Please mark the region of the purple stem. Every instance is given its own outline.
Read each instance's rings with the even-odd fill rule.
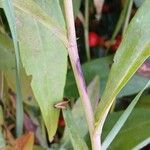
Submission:
[[[92,145],[92,149],[95,150],[100,150],[100,138],[96,135],[94,135],[94,117],[92,108],[89,97],[88,98],[87,89],[85,83],[84,76],[83,78],[83,73],[81,69],[81,66],[78,54],[78,50],[77,46],[75,30],[74,19],[73,11],[72,0],[64,0],[64,4],[66,17],[67,30],[68,36],[68,42],[69,44],[67,48],[68,48],[69,57],[71,62],[72,67],[76,81],[76,82],[80,96],[83,107],[85,114],[87,122],[90,135]]]

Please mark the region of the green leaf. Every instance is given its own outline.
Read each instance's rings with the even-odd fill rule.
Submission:
[[[140,143],[146,139],[149,138],[150,132],[150,118],[149,120],[150,113],[150,109],[140,108],[135,108],[129,117],[127,121],[114,140],[108,149],[115,150],[129,150],[136,146],[136,145]],[[106,139],[105,138],[111,130],[120,116],[121,116],[122,112],[115,112],[111,114],[110,114],[107,119],[105,124],[104,127],[102,135],[102,139]]]
[[[140,99],[140,100],[136,106],[138,108],[149,108],[150,106],[150,95],[148,94],[144,94]]]
[[[8,70],[14,68],[15,68],[15,52],[14,52],[12,40],[7,36],[2,34],[1,32],[0,35],[0,70]]]
[[[59,39],[48,30],[39,23],[38,23],[37,19],[33,19],[37,17],[32,14],[32,9],[27,11],[29,13],[25,14],[24,13],[25,11],[21,9],[16,9],[17,20],[17,24],[20,42],[21,54],[23,60],[23,64],[26,69],[26,66],[30,68],[30,67],[35,69],[34,64],[35,60],[34,56],[31,55],[36,55],[37,52],[38,54],[38,58],[41,60],[39,61],[36,59],[39,64],[39,67],[37,64],[37,73],[34,74],[38,75],[41,71],[41,79],[43,75],[42,83],[43,81],[43,86],[37,83],[42,80],[36,79],[39,81],[37,82],[35,81],[38,86],[43,90],[43,94],[46,93],[44,97],[38,93],[38,98],[40,95],[40,99],[37,100],[44,101],[42,102],[44,106],[41,106],[44,111],[45,116],[47,121],[48,127],[49,132],[53,132],[53,135],[57,127],[58,113],[60,111],[54,110],[53,105],[55,104],[54,103],[61,100],[63,96],[63,87],[65,83],[65,77],[67,66],[67,54],[66,49]],[[25,84],[23,89],[23,93],[24,97],[25,100],[31,97],[34,99],[31,89],[29,88],[30,78],[27,79],[27,78],[24,73],[22,73],[23,77],[23,83]],[[11,84],[11,88],[12,86],[14,90],[14,82],[8,79],[11,79],[13,75],[13,70],[11,71],[6,71],[5,75],[10,82]],[[49,5],[54,9],[58,10],[59,14],[61,13],[58,3],[54,2],[53,5]],[[60,23],[62,27],[64,26],[63,19],[63,17],[61,21],[59,16],[56,20]],[[54,18],[58,16],[49,14],[55,13],[51,11],[47,12],[50,16]],[[45,83],[47,83],[47,79],[48,80],[49,80],[49,87],[46,87]],[[47,88],[45,89],[50,89],[48,92],[44,91],[43,87]],[[20,27],[21,23],[25,23],[22,29],[21,27]],[[43,3],[42,7],[44,7],[44,4],[48,7],[50,6],[45,3]],[[42,37],[42,36],[47,36],[42,40],[44,41],[40,41]],[[45,58],[48,58],[45,60],[45,64],[42,63]],[[27,5],[22,5],[21,8],[23,7],[23,9]],[[33,35],[30,34],[35,27],[35,30],[33,30]],[[27,15],[28,14],[29,14],[33,16],[33,18]],[[41,68],[45,65],[49,66],[46,68],[47,67]],[[57,84],[56,82],[55,84],[55,78],[52,77],[56,77]],[[3,43],[4,46],[7,46],[6,43]],[[54,70],[58,67],[58,71]],[[24,30],[29,30],[25,33]],[[46,80],[45,76],[49,76],[47,78]],[[45,106],[48,107],[46,111]],[[55,62],[57,65],[52,64]],[[40,28],[40,31],[38,31],[38,28]],[[32,43],[31,41],[31,37],[33,41]],[[7,50],[8,52],[9,50],[10,46]],[[58,95],[55,98],[54,95]],[[52,126],[52,128],[50,124],[54,124]],[[56,60],[54,62],[53,59],[55,59]],[[57,56],[57,59],[54,58]],[[28,71],[28,68],[25,70]],[[28,81],[29,82],[24,82],[24,81]],[[28,21],[30,22],[28,25]],[[35,46],[37,46],[37,50],[36,48]],[[45,50],[45,52],[41,51]],[[43,56],[43,59],[43,60],[41,59]],[[49,117],[51,118],[49,121]],[[9,56],[8,54],[6,57]],[[47,57],[44,56],[45,54]],[[42,12],[44,12],[43,9]],[[37,39],[37,41],[34,40]],[[56,44],[53,43],[58,43]],[[39,48],[38,46],[39,43]],[[59,54],[58,56],[56,55]],[[48,70],[47,72],[45,71]],[[45,74],[42,73],[44,72]],[[40,89],[39,90],[42,92]],[[55,92],[52,91],[54,90]],[[52,122],[54,121],[55,123]]]
[[[85,117],[83,108],[81,102],[80,98],[79,97],[73,107],[72,112],[72,116],[73,114],[74,119],[76,122],[76,124],[82,124],[82,126],[80,126],[79,131],[83,138],[88,133],[88,129]],[[99,92],[100,91],[99,86],[100,88],[99,83],[100,85],[99,80],[100,80],[98,76],[96,76],[89,85],[87,89],[88,94],[90,98],[93,110],[95,109],[99,100],[100,95]],[[64,132],[63,136],[64,135],[61,141],[61,148],[64,147],[62,148],[67,148],[70,140],[68,138],[68,131],[66,128]]]
[[[119,32],[125,20],[128,8],[130,1],[131,0],[125,0],[124,8],[123,8],[119,17],[119,19],[116,26],[112,36],[111,39],[112,43],[113,41]]]
[[[92,60],[89,62],[82,65],[82,68],[85,79],[87,84],[88,84],[92,81],[94,77],[98,75],[100,79],[100,93],[102,92],[105,85],[108,74],[110,69],[110,65],[112,64],[113,56],[110,56],[106,57],[99,59]],[[70,97],[78,98],[79,96],[78,91],[76,85],[75,79],[72,71],[69,71],[67,75],[67,79],[65,89],[65,96]]]
[[[134,147],[132,150],[139,150],[146,146],[150,143],[150,137],[146,139]]]
[[[92,79],[93,79],[95,75],[97,75],[102,78],[101,79],[100,90],[100,94],[101,96],[103,92],[105,87],[109,71],[109,66],[112,62],[113,57],[111,56],[103,58],[93,60],[89,63],[86,63],[82,65],[82,68],[84,72],[85,78],[88,84]],[[13,68],[15,68],[15,62],[14,58],[15,56],[13,48],[13,45],[11,39],[7,36],[0,33],[0,70],[9,70]],[[120,93],[119,92],[118,98],[125,96],[131,95],[139,92],[142,87],[147,83],[149,79],[146,78],[138,75],[134,75],[129,82],[123,89]],[[77,98],[78,96],[78,92],[75,81],[72,71],[71,70],[68,74],[67,78],[67,82],[65,90],[65,95],[68,97],[73,97]],[[22,80],[23,86],[27,81],[25,83],[23,78]],[[15,80],[9,80],[12,82]],[[23,90],[25,89],[29,89],[27,88],[23,88]],[[105,72],[103,71],[104,69],[105,71]]]
[[[145,0],[134,0],[135,5],[138,7],[140,7]]]
[[[127,96],[135,94],[139,92],[149,80],[149,79],[142,76],[140,76],[137,74],[135,74],[123,88],[117,96],[119,98],[124,97],[122,96]]]
[[[10,28],[11,33],[13,40],[13,42],[15,50],[15,62],[16,78],[16,96],[17,94],[16,99],[16,135],[19,136],[22,134],[23,130],[23,101],[21,89],[21,84],[20,67],[21,69],[20,55],[19,44],[17,35],[16,26],[15,20],[13,7],[12,5],[12,1],[10,0],[6,0],[4,1],[0,1],[1,4],[3,8],[7,18]]]
[[[129,80],[144,61],[149,57],[150,53],[150,40],[149,36],[150,32],[150,22],[149,18],[150,12],[149,6],[150,8],[150,1],[146,0],[145,2],[140,9],[139,9],[134,17],[131,22],[124,37],[122,42],[115,56],[114,60],[106,87],[105,91],[99,104],[95,114],[95,125],[97,129],[100,133],[102,128],[102,127],[108,112],[111,106],[117,95]]]
[[[3,124],[4,126],[4,119],[2,106],[0,106],[0,129]]]
[[[72,115],[72,112],[69,110],[63,110],[63,114],[67,128],[67,129],[69,133],[70,138],[73,146],[75,150],[88,150],[88,148],[85,142],[83,136],[82,138],[82,134],[81,134],[79,129],[80,129],[77,125]]]
[[[49,18],[50,16],[52,26],[54,23],[57,24],[58,28],[63,28],[61,29],[65,31],[63,32],[66,32],[65,29],[66,31],[65,26],[65,21],[63,15],[57,15],[62,13],[61,8],[59,4],[59,0],[52,1],[46,0],[35,0],[39,5],[48,15]],[[50,8],[52,9],[50,9],[49,6],[54,6]],[[54,29],[54,26],[53,27]]]
[[[87,85],[88,84],[90,83],[95,76],[99,76],[100,80],[100,94],[101,96],[103,92],[106,85],[107,79],[108,79],[108,75],[110,70],[110,67],[112,63],[113,56],[107,56],[107,57],[91,60],[91,61],[82,65],[82,68]],[[117,97],[120,98],[124,96],[127,96],[135,94],[139,92],[148,81],[150,79],[137,75],[139,74],[135,74],[126,85],[120,92]],[[67,79],[65,89],[65,96],[68,97],[78,98],[79,96],[75,81],[74,76],[72,71],[69,71],[67,75]]]
[[[64,24],[63,17],[61,13],[61,11],[59,7],[58,0],[57,1],[52,3],[48,1],[42,1],[42,5],[41,7],[35,2],[32,0],[25,0],[27,1],[21,0],[13,0],[13,4],[15,8],[20,10],[20,12],[22,12],[30,16],[34,20],[38,22],[44,26],[44,27],[48,28],[51,32],[53,34],[59,39],[66,45],[68,45],[68,41],[66,36],[66,32]],[[46,12],[42,9],[43,5],[46,6],[47,6],[46,10],[49,6],[49,11]],[[55,15],[52,14],[57,14],[57,16],[60,16],[61,16],[59,21],[59,23],[57,19],[60,18]],[[55,13],[52,13],[52,11],[50,10],[54,10]],[[51,11],[51,13],[49,13],[49,12]],[[54,9],[55,7],[55,11]]]
[[[43,150],[45,149],[39,146],[35,145],[33,146],[33,150]]]
[[[131,113],[133,109],[137,103],[140,97],[146,88],[150,86],[150,80],[146,85],[141,91],[134,99],[124,112],[118,120],[114,126],[111,130],[102,144],[102,149],[105,150],[107,149],[110,144],[114,139],[124,124],[128,118]]]
[[[31,84],[35,97],[40,107],[48,132],[49,136],[49,140],[52,141],[53,137],[56,132],[58,119],[59,115],[59,110],[54,108],[55,103],[62,101],[67,69],[67,51],[65,46],[63,42],[58,38],[56,34],[47,28],[36,19],[34,18],[40,18],[39,14],[33,17],[33,16],[24,10],[29,9],[27,7],[28,1],[22,1],[21,6],[19,1],[15,3],[19,3],[19,7],[15,7],[16,16],[17,30],[19,36],[20,46],[20,51],[23,65],[28,75],[32,75],[32,79]],[[50,5],[45,2],[45,4],[50,9],[54,7],[59,7],[58,3],[53,3]],[[35,4],[34,11],[41,9],[36,9],[38,4]],[[19,8],[24,6],[26,6],[23,11]],[[57,15],[62,15],[60,10]],[[32,10],[27,10],[30,11]]]
[[[0,70],[2,70],[9,86],[13,91],[16,91],[15,72],[15,51],[13,46],[13,42],[11,38],[1,33],[0,34]],[[20,71],[22,80],[21,81],[23,86],[21,90],[22,90],[23,100],[26,104],[37,106],[35,103],[36,102],[30,85],[31,81],[31,77],[27,76],[24,69],[23,69],[21,65],[21,69]]]
[[[4,138],[3,132],[2,131],[2,127],[4,124],[4,118],[2,106],[0,106],[0,149],[4,149],[5,145],[6,147],[6,142]]]
[[[81,2],[81,0],[73,0],[73,6],[74,14],[76,17],[78,13],[80,8]]]
[[[81,0],[73,0],[73,4],[74,16],[76,17],[79,11],[81,4]],[[64,14],[65,14],[64,7],[64,1],[63,0],[59,0],[60,4],[63,14]],[[64,16],[65,16],[66,15],[64,15]]]
[[[0,149],[4,149],[6,145],[4,137],[1,131],[0,132]]]

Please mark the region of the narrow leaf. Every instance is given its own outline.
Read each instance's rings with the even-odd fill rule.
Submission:
[[[69,134],[72,144],[75,150],[88,150],[88,148],[82,136],[81,135],[79,128],[76,124],[76,123],[73,118],[72,113],[70,110],[65,110],[64,109],[63,114],[65,121]]]
[[[116,123],[112,129],[107,136],[102,145],[102,150],[106,150],[110,144],[116,136],[124,124],[128,118],[132,111],[139,99],[142,94],[146,88],[150,86],[150,80],[146,85],[141,91],[134,99],[128,107],[121,116]]]
[[[0,106],[0,149],[5,149],[3,148],[7,145],[6,144],[2,130],[2,125],[4,125],[4,119],[2,106]]]
[[[110,145],[108,149],[115,150],[130,150],[137,145],[146,139],[149,138],[150,132],[150,118],[149,120],[150,113],[150,109],[148,108],[137,108],[135,107],[133,111],[130,115],[128,119],[125,123],[116,137]],[[106,122],[104,126],[102,136],[102,140],[106,139],[105,138],[111,130],[123,112],[124,111],[117,111],[119,112],[115,112],[108,115]]]
[[[3,124],[4,126],[4,119],[2,106],[0,106],[0,129]]]
[[[119,32],[125,20],[128,8],[130,1],[131,0],[126,0],[124,6],[124,8],[123,8],[119,17],[119,20],[118,21],[115,29],[112,36],[111,41],[113,41]]]
[[[140,150],[144,147],[148,145],[150,142],[150,137],[146,139],[133,148],[132,150]]]
[[[96,130],[99,130],[99,133],[101,133],[102,127],[111,106],[117,95],[133,75],[140,66],[150,55],[150,40],[149,36],[150,32],[150,21],[149,17],[150,13],[150,1],[146,0],[136,14],[132,20],[129,26],[121,44],[115,56],[113,65],[112,66],[108,81],[104,93],[96,111],[95,116],[95,122]]]
[[[15,61],[16,67],[16,84],[17,90],[16,88],[17,93],[15,94],[17,94],[16,105],[16,132],[17,136],[20,136],[22,134],[23,130],[23,105],[22,100],[23,102],[21,88],[21,83],[20,68],[21,64],[20,59],[20,55],[19,44],[17,35],[15,19],[14,15],[14,11],[13,9],[11,0],[6,0],[4,1],[0,1],[0,2],[2,5],[6,15],[10,28],[13,40],[13,42],[15,50],[15,59],[16,63]]]
[[[0,131],[0,148],[1,150],[5,148],[6,144],[6,142],[3,135],[2,131]]]

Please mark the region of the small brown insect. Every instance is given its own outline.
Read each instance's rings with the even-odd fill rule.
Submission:
[[[54,105],[55,108],[60,109],[67,109],[67,108],[69,101],[67,98],[62,99],[65,101],[58,102],[58,103]]]

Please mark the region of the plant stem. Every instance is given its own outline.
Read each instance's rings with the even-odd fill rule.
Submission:
[[[66,21],[68,34],[68,38],[69,42],[68,49],[69,56],[73,70],[77,85],[78,89],[81,99],[82,104],[84,109],[85,114],[88,126],[93,150],[100,150],[98,146],[100,141],[98,137],[93,136],[94,130],[94,117],[92,108],[89,97],[88,96],[86,87],[85,82],[81,68],[80,60],[79,59],[77,46],[75,30],[74,19],[73,11],[72,0],[64,0],[64,5],[66,17]]]
[[[3,101],[4,87],[4,74],[2,70],[0,73],[0,100]]]
[[[21,88],[21,74],[20,76],[21,72],[20,70],[21,66],[20,55],[19,46],[19,42],[17,43],[18,45],[18,53],[16,53],[16,93],[17,91],[16,96],[16,128],[17,126],[16,131],[16,133],[17,137],[21,136],[23,133],[23,125],[24,117],[23,102],[23,98]]]
[[[128,7],[128,8],[125,21],[123,29],[123,35],[124,35],[126,30],[128,26],[131,13],[133,4],[133,0],[130,0]]]
[[[85,15],[84,30],[85,44],[86,51],[87,59],[89,62],[91,58],[90,54],[89,41],[89,0],[85,0]]]
[[[100,20],[101,19],[101,15],[102,9],[104,2],[104,0],[93,0],[96,11],[96,16],[95,16],[97,20]]]
[[[16,27],[14,11],[12,3],[12,0],[6,0],[3,2],[5,13],[7,17],[10,28],[13,41],[15,50],[15,61],[16,69],[15,67],[16,79],[16,136],[18,137],[22,135],[23,131],[23,121],[24,117],[23,106],[23,100],[21,88],[21,66],[20,53],[19,42],[18,40]]]
[[[77,16],[83,25],[84,25],[85,21],[85,19],[81,11],[79,11]]]
[[[113,43],[113,42],[115,39],[117,35],[121,29],[122,26],[125,20],[126,15],[128,8],[130,0],[126,0],[123,8],[120,15],[116,25],[115,27],[115,31],[114,29],[112,36],[110,40],[110,45],[107,49],[106,52],[106,56],[110,48]]]

